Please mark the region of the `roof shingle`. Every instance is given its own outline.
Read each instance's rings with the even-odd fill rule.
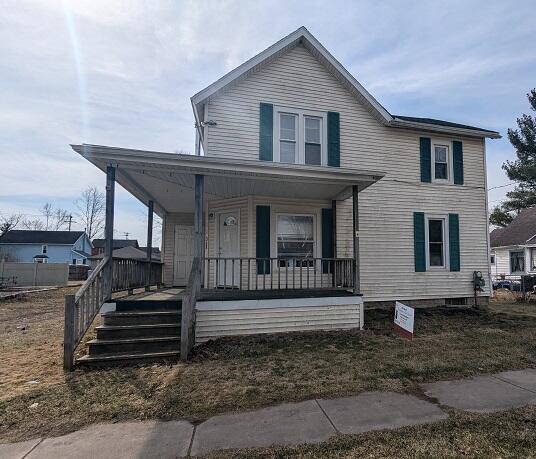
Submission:
[[[12,230],[0,237],[0,243],[25,244],[29,244],[33,243],[38,244],[73,244],[85,233],[81,231],[44,231],[22,230]]]
[[[507,227],[494,229],[490,235],[490,243],[491,247],[499,247],[517,245],[523,245],[532,242],[536,242],[536,207],[529,208],[523,209]]]

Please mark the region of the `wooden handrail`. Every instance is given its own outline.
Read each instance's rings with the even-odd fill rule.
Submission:
[[[154,285],[160,285],[162,281],[162,263],[154,261],[134,259],[123,259],[104,257],[78,291],[73,295],[65,295],[64,342],[64,369],[71,371],[74,366],[74,353],[76,348],[89,328],[91,324],[105,302],[111,300],[112,292],[116,292]]]
[[[80,298],[99,275],[102,272],[109,260],[109,257],[104,257],[98,264],[96,268],[92,271],[90,275],[80,288],[75,295],[75,299],[78,301]]]

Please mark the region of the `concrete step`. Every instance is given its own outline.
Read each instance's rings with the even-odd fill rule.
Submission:
[[[103,324],[107,326],[145,325],[164,324],[180,324],[181,320],[181,312],[177,311],[153,311],[119,312],[115,311],[113,312],[107,312],[102,314]]]
[[[136,365],[151,363],[161,363],[176,362],[180,357],[180,350],[175,350],[173,351],[156,352],[134,353],[104,354],[96,355],[86,355],[76,360],[77,365],[88,368],[103,367],[108,367]]]
[[[180,336],[167,336],[163,337],[135,338],[103,340],[96,339],[88,342],[89,354],[91,356],[106,354],[112,355],[126,353],[137,354],[162,352],[171,351],[176,351],[180,350]]]
[[[171,324],[161,324],[139,325],[109,326],[100,326],[96,327],[97,339],[102,340],[107,340],[131,338],[144,338],[179,335],[181,329],[180,324],[175,323]]]
[[[181,310],[182,300],[147,300],[141,299],[139,300],[116,300],[116,312],[129,312],[144,311],[148,312],[155,311],[162,311],[166,310],[173,311]]]

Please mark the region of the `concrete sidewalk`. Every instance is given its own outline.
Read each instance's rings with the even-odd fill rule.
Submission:
[[[489,412],[518,407],[536,403],[536,369],[527,369],[456,381],[446,381],[422,385],[426,395],[433,400],[423,400],[411,395],[386,392],[368,392],[357,396],[334,399],[321,399],[276,406],[248,412],[215,416],[195,427],[187,421],[174,421],[164,422],[152,421],[94,425],[61,437],[34,440],[13,444],[0,444],[0,458],[75,458],[79,459],[104,457],[113,459],[138,457],[171,458],[203,455],[213,451],[234,448],[263,447],[274,445],[290,445],[322,442],[335,435],[360,433],[380,429],[393,429],[405,426],[441,421],[449,416],[440,407],[445,406],[472,412]]]

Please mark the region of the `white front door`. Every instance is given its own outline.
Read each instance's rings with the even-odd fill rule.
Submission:
[[[218,277],[218,284],[221,286],[239,286],[239,262],[238,257],[240,256],[239,225],[239,211],[231,211],[233,212],[220,213],[219,218],[218,257],[229,260],[219,260]],[[233,258],[236,259],[233,264]]]
[[[194,228],[189,226],[183,226],[177,225],[175,228],[175,239],[174,262],[174,272],[173,285],[178,286],[183,286],[187,285],[193,260],[194,250]]]

